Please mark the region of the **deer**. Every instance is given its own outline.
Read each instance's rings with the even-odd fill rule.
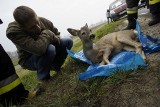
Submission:
[[[96,36],[96,35],[92,33],[92,32],[89,28],[86,22],[86,25],[80,28],[82,29],[79,30],[71,28],[68,28],[67,30],[70,34],[74,36],[78,36],[80,39],[82,43],[83,47],[83,52],[86,58],[90,60],[93,63],[97,63],[101,65],[109,64],[110,63],[109,58],[119,53],[123,50],[129,51],[133,51],[140,54],[145,61],[146,59],[146,58],[140,42],[138,42],[137,36],[138,34],[136,30],[124,30],[111,33],[105,35],[96,42],[94,44],[93,40]]]

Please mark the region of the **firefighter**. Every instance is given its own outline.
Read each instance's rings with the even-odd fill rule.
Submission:
[[[22,84],[20,79],[16,73],[15,70],[14,66],[10,58],[1,45],[0,43],[0,106],[9,107],[7,106],[16,105],[22,103],[27,98],[31,98],[35,96],[36,96],[39,91],[38,89],[32,92],[30,92],[24,88],[23,84]],[[0,20],[0,24],[2,24],[3,23],[1,19]]]
[[[136,27],[136,20],[138,16],[138,6],[139,0],[126,0],[127,6],[127,13],[128,17],[127,15],[128,22],[128,26],[123,29],[124,30],[131,29],[135,29]],[[148,24],[150,26],[154,25],[160,22],[160,0],[149,0],[149,4],[150,12],[152,15],[151,14],[151,19]],[[148,2],[147,0],[146,2]]]

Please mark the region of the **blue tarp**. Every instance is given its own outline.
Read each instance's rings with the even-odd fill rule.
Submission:
[[[137,20],[136,29],[138,32],[138,36],[140,41],[142,45],[143,51],[147,54],[149,54],[160,51],[160,38],[154,38],[148,35],[145,35],[142,31],[141,33],[141,28],[139,23]]]
[[[80,60],[89,64],[91,64],[90,65],[87,70],[79,74],[78,75],[78,76],[80,80],[84,80],[97,76],[110,76],[111,74],[120,70],[126,70],[124,71],[132,70],[136,69],[141,66],[142,67],[146,67],[147,65],[144,61],[140,55],[134,52],[128,52],[124,51],[116,55],[112,58],[110,60],[111,64],[104,65],[102,66],[97,65],[99,64],[94,64],[89,60],[85,57],[82,50],[79,52],[75,53],[69,50],[67,50],[68,53],[72,58]],[[142,44],[144,52],[148,54],[159,51],[160,50],[160,46],[159,42],[160,40],[159,38],[157,39],[150,37],[152,36],[147,36],[142,33],[144,32],[141,32],[141,29],[139,24],[137,20],[137,24],[136,29],[137,29],[140,41]]]

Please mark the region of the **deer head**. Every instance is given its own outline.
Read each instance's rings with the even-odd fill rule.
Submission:
[[[87,24],[84,26],[80,28],[82,29],[78,30],[70,28],[67,29],[70,34],[74,36],[78,36],[81,40],[91,40],[95,38],[95,36],[96,35],[92,34],[91,29],[90,30]]]

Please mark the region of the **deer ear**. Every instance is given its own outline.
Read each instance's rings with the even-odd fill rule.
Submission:
[[[70,34],[74,36],[78,36],[78,34],[80,31],[81,30],[71,29],[73,28],[68,28],[67,30]]]
[[[86,22],[85,26],[88,27],[88,24]]]

